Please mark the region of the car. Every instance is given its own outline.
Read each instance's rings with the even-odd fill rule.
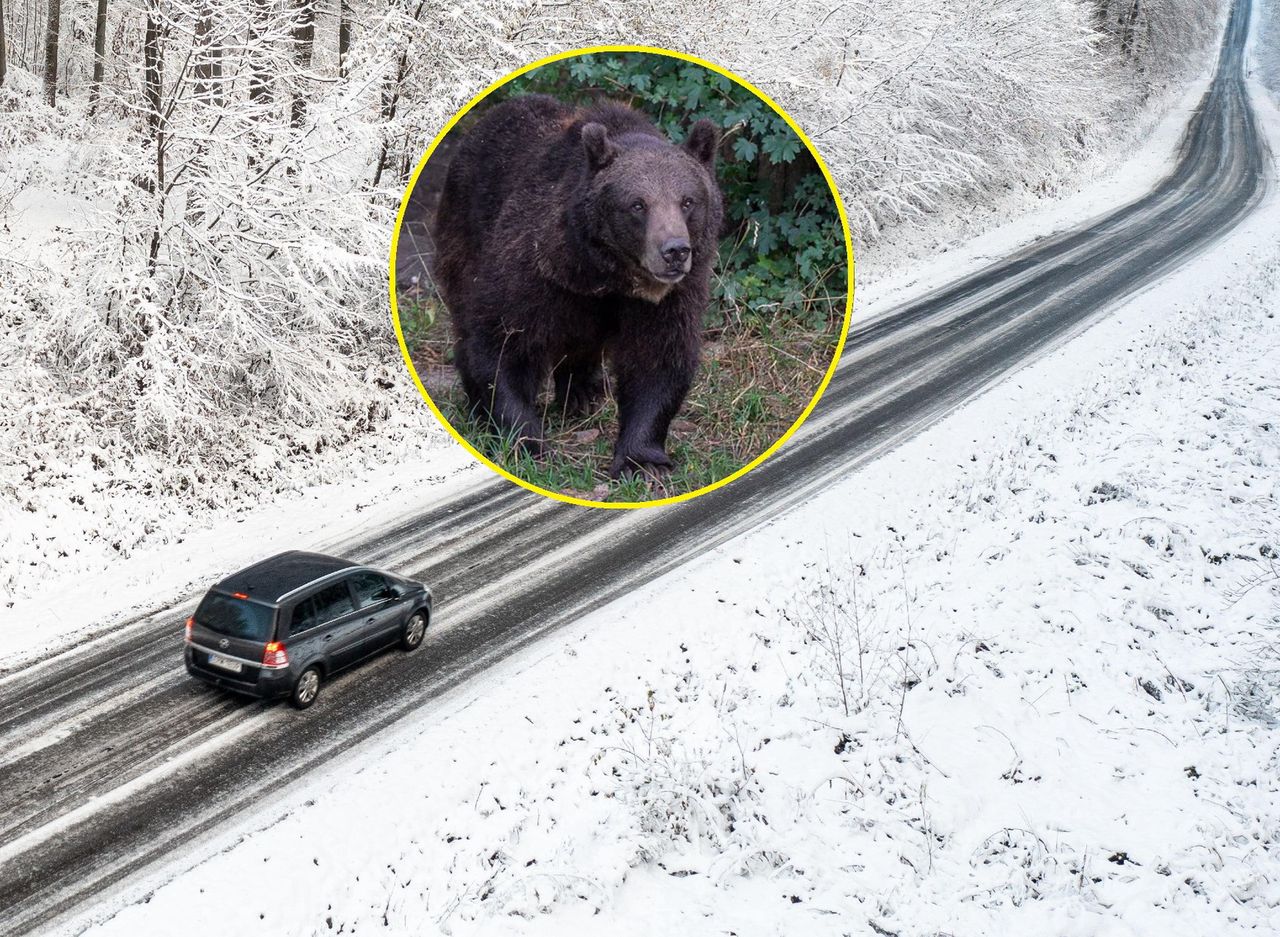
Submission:
[[[322,681],[396,644],[408,652],[421,646],[432,616],[432,593],[424,584],[344,559],[311,552],[291,551],[273,556],[224,578],[210,589],[186,622],[184,656],[189,675],[224,689],[265,699],[287,697],[296,708],[306,709],[316,701]]]

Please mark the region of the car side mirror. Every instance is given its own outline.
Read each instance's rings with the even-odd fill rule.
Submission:
[[[375,593],[375,597],[382,600],[389,600],[398,598],[402,595],[397,588],[393,586],[387,586]]]

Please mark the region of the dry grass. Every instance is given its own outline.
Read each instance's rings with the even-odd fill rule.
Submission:
[[[613,482],[607,474],[617,428],[615,403],[608,386],[602,407],[588,417],[570,418],[552,403],[549,387],[540,399],[548,452],[538,461],[518,451],[486,421],[470,414],[451,362],[451,340],[448,317],[438,299],[429,294],[400,296],[401,322],[414,365],[430,397],[460,435],[506,471],[542,488],[593,501],[648,501],[696,491],[726,477],[764,453],[786,432],[817,392],[835,354],[843,323],[844,297],[822,293],[796,309],[757,311],[729,308],[717,310],[718,326],[705,330],[702,362],[695,383],[671,428],[667,446],[676,467],[667,475]]]

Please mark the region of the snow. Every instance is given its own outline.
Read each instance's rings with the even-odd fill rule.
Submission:
[[[1070,342],[804,507],[486,671],[412,720],[377,736],[104,901],[67,930],[112,933],[254,933],[647,934],[1040,933],[1169,935],[1280,931],[1280,889],[1273,844],[1280,839],[1280,696],[1277,485],[1280,252],[1274,234],[1280,215],[1273,178],[1271,199],[1239,232]],[[137,491],[104,493],[80,478],[56,493],[88,507],[0,506],[10,545],[42,535],[30,570],[6,574],[23,589],[3,604],[0,660],[6,668],[143,610],[183,600],[219,574],[275,549],[336,543],[490,477],[453,447],[418,456],[427,421],[415,400],[371,437],[285,478],[269,507],[249,493],[211,512]],[[1110,178],[1028,215],[1040,200],[1020,191],[957,227],[945,212],[860,256],[860,314],[873,315],[1044,234],[1096,213],[1149,186],[1167,169],[1203,79],[1162,122]],[[19,196],[27,262],[57,241],[55,228],[80,210],[77,201],[35,188]],[[1259,78],[1273,82],[1280,57],[1259,56]],[[1260,101],[1273,141],[1280,141],[1280,114]],[[1109,170],[1114,151],[1086,164],[1085,177]],[[137,538],[114,548],[113,533],[133,530]],[[1018,215],[975,241],[969,234]]]
[[[1252,55],[1248,64],[1249,74],[1274,94],[1280,94],[1280,51],[1280,9],[1280,5],[1271,0],[1256,5],[1254,22],[1255,38],[1252,44]]]
[[[1280,248],[1275,174],[1266,203],[1233,234],[1077,337],[798,510],[605,608],[445,696],[428,711],[347,753],[316,777],[97,908],[82,924],[98,935],[156,932],[180,922],[185,934],[444,933],[448,934],[679,933],[693,934],[1002,933],[1193,935],[1280,931],[1280,658],[1280,516],[1275,466],[1280,458]],[[1257,100],[1272,143],[1280,139],[1280,111]],[[840,666],[830,653],[832,633],[842,636]],[[269,869],[271,888],[245,888]]]

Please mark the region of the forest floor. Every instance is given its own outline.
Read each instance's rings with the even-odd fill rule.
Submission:
[[[813,305],[826,310],[817,329],[809,316],[784,313],[742,316],[731,310],[716,316],[720,324],[704,332],[699,369],[666,444],[673,463],[670,472],[611,480],[609,472],[618,424],[618,408],[606,375],[602,403],[589,413],[570,413],[553,402],[550,388],[538,399],[546,449],[537,459],[515,446],[511,434],[499,432],[485,417],[473,413],[452,364],[448,318],[435,318],[432,329],[413,330],[405,326],[405,304],[401,302],[401,320],[417,372],[433,402],[460,435],[506,471],[542,489],[596,502],[641,502],[682,495],[714,484],[761,456],[788,432],[808,407],[830,370],[843,330],[845,298],[822,293],[814,296]],[[411,316],[425,307],[419,304],[409,307]]]

